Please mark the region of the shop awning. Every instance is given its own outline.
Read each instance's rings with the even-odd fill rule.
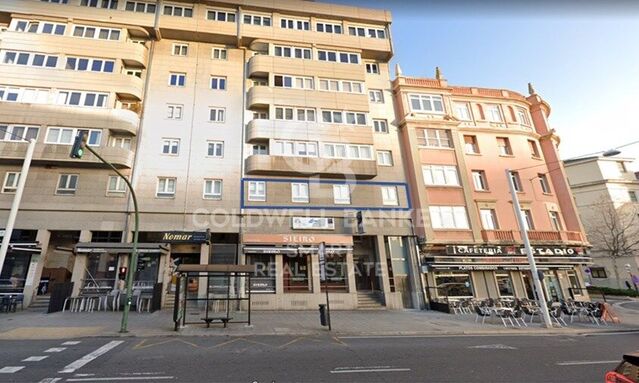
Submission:
[[[295,254],[302,253],[306,254],[311,253],[317,253],[319,249],[317,246],[301,246],[297,247],[291,246],[286,247],[276,246],[244,246],[243,250],[245,254]],[[330,246],[326,246],[326,254],[337,254],[346,253],[353,250],[351,246]]]
[[[253,265],[215,264],[183,264],[178,266],[177,272],[186,273],[251,273],[255,273],[255,266]]]
[[[38,247],[40,243],[36,242],[10,242],[8,251],[14,251],[27,252],[35,254],[40,254],[42,251],[42,249]]]
[[[438,256],[424,257],[422,264],[431,269],[464,270],[530,270],[527,257],[519,256],[503,256],[499,257],[481,256]],[[534,256],[539,269],[570,269],[576,266],[592,265],[592,259],[587,256]]]
[[[74,251],[76,253],[84,254],[97,253],[132,253],[133,249],[132,243],[120,243],[98,242],[83,242],[76,244]],[[166,245],[158,243],[138,243],[137,248],[138,253],[168,253],[168,248]]]

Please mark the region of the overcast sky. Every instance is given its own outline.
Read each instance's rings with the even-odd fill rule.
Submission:
[[[394,62],[399,62],[406,76],[434,77],[434,66],[440,66],[449,83],[455,85],[470,85],[511,89],[527,95],[527,83],[532,81],[538,93],[552,106],[550,122],[562,139],[560,150],[564,159],[611,148],[639,139],[639,1],[589,0],[577,1],[492,1],[426,0],[422,1],[382,0],[327,0],[345,4],[390,9],[393,15],[392,35],[395,46]],[[639,144],[624,148],[622,156],[639,158]],[[639,171],[639,161],[634,167]]]

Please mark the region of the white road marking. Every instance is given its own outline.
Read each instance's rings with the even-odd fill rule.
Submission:
[[[95,374],[89,373],[77,373],[79,374],[74,374],[75,377],[80,377],[95,376]]]
[[[363,369],[341,370],[334,370],[330,371],[331,374],[354,373],[367,373],[388,372],[404,372],[411,371],[411,369],[407,368],[393,368],[381,369],[373,368],[371,369]]]
[[[38,383],[55,383],[61,380],[63,378],[46,378],[42,380]]]
[[[25,362],[30,362],[41,361],[49,357],[47,356],[32,356],[27,358],[21,361]]]
[[[125,342],[123,341],[112,341],[86,355],[64,367],[65,368],[58,373],[72,373],[97,358],[114,348]]]
[[[67,346],[76,345],[82,342],[80,341],[67,341],[61,344],[64,346]]]
[[[639,331],[621,331],[617,332],[608,332],[596,333],[584,334],[584,336],[603,336],[622,335],[635,334],[639,334]]]
[[[556,363],[557,365],[562,366],[582,365],[603,364],[615,364],[620,363],[620,360],[615,360],[603,361],[599,360],[601,361],[572,361],[560,362]]]
[[[50,348],[44,351],[44,352],[49,353],[54,353],[61,352],[67,349],[65,348],[67,347],[53,347],[55,348]]]
[[[466,348],[473,349],[503,349],[514,350],[518,348],[510,346],[509,346],[502,344],[491,344],[489,345],[485,345],[469,346]]]
[[[79,382],[88,381],[92,382],[97,381],[119,381],[152,380],[162,380],[175,379],[175,376],[132,376],[130,377],[115,377],[93,378],[70,378],[65,381],[70,382]]]
[[[26,366],[8,366],[0,369],[0,373],[14,373],[23,369]]]

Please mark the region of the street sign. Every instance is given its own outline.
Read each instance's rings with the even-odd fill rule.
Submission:
[[[320,280],[322,281],[326,281],[326,249],[325,244],[326,243],[322,242],[319,244],[318,253],[319,258],[320,274]]]

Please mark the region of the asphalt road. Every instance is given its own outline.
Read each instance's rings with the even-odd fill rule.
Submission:
[[[87,338],[74,341],[0,341],[0,382],[38,382],[47,383],[80,382],[219,382],[223,383],[318,382],[602,382],[604,373],[615,366],[623,353],[639,350],[639,332],[592,336],[501,336],[345,338],[319,337],[261,336],[238,338],[216,337],[122,338]]]

